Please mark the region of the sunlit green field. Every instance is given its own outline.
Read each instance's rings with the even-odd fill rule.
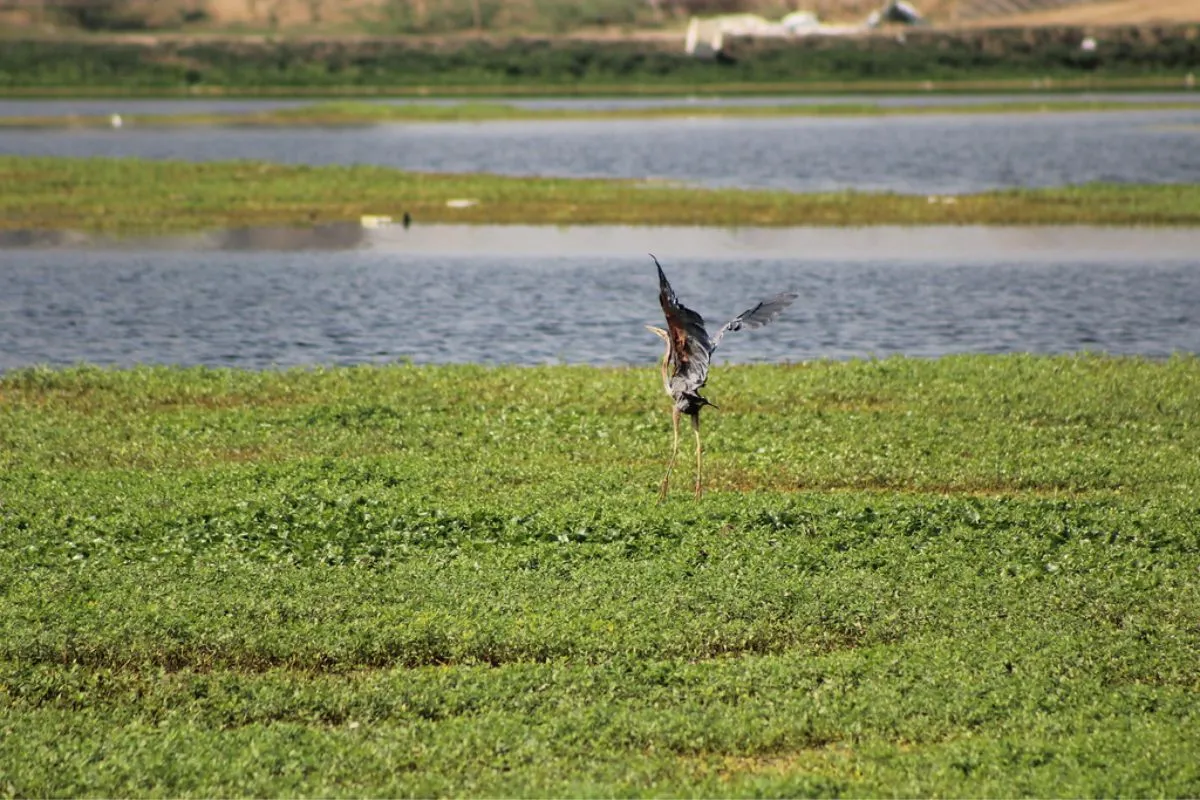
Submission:
[[[671,431],[656,369],[393,366],[273,372],[175,369],[15,371],[0,380],[0,794],[23,796],[749,796],[1195,796],[1200,793],[1200,531],[1200,360],[1006,356],[714,368],[704,424],[708,494],[694,502],[685,466],[667,503],[654,505]]]
[[[654,181],[511,177],[482,174],[428,174],[365,166],[290,166],[246,161],[197,163],[98,158],[80,159],[0,156],[0,229],[78,230],[119,235],[156,234],[259,225],[310,225],[314,223],[359,220],[362,215],[401,215],[408,211],[416,223],[435,222],[551,224],[724,225],[918,225],[922,224],[1045,225],[1066,224],[1195,226],[1200,223],[1200,184],[1146,185],[1096,184],[1045,189],[1007,190],[946,198],[853,191],[803,194],[775,191],[697,188]],[[478,201],[468,208],[451,207],[448,201],[463,198]]]
[[[249,127],[300,126],[346,126],[414,122],[471,122],[517,120],[533,121],[708,118],[916,116],[1013,113],[1020,114],[1178,110],[1196,109],[1194,102],[1133,102],[1122,100],[1064,100],[1056,98],[1040,102],[1004,101],[957,106],[935,105],[893,106],[869,102],[837,103],[738,105],[704,103],[617,108],[523,107],[501,102],[474,102],[435,104],[391,104],[356,101],[325,102],[245,113],[122,114],[122,126],[175,127],[206,125]],[[111,114],[94,115],[0,116],[0,128],[111,128]]]
[[[301,84],[269,85],[189,85],[184,82],[164,85],[131,85],[127,82],[92,85],[0,85],[0,97],[39,99],[58,98],[111,98],[116,102],[126,98],[311,98],[324,103],[331,98],[337,103],[380,98],[425,98],[464,99],[467,105],[501,103],[513,97],[716,97],[738,95],[776,95],[782,98],[793,95],[861,95],[866,103],[875,94],[972,94],[1105,93],[1191,90],[1185,75],[1108,76],[1091,73],[1081,76],[1063,75],[1048,81],[1043,78],[969,78],[942,76],[932,79],[832,79],[755,81],[730,79],[725,81],[658,83],[651,82],[549,83],[462,83],[433,86],[418,84],[313,85]]]

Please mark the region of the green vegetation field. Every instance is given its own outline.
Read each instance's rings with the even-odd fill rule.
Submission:
[[[115,93],[202,94],[340,93],[401,94],[465,91],[482,94],[522,92],[561,93],[609,93],[724,90],[747,86],[758,90],[921,90],[927,80],[945,88],[1013,90],[1033,85],[1092,89],[1128,85],[1184,89],[1187,75],[1200,69],[1200,43],[1195,26],[1181,25],[1151,29],[1110,29],[1097,33],[1100,44],[1088,52],[1078,46],[1085,33],[1073,28],[952,32],[913,30],[903,36],[819,37],[797,42],[764,39],[733,41],[718,60],[699,60],[683,52],[683,36],[664,42],[488,38],[419,40],[401,38],[221,39],[162,37],[139,41],[79,38],[56,40],[7,40],[0,49],[0,94]]]
[[[285,126],[360,126],[387,123],[424,122],[470,122],[516,120],[591,120],[703,118],[916,116],[921,115],[1074,112],[1113,112],[1118,111],[1195,110],[1195,102],[1140,102],[1055,99],[1042,102],[1002,101],[959,106],[889,106],[868,102],[849,104],[833,103],[744,106],[702,104],[651,106],[611,109],[528,108],[505,103],[472,102],[439,104],[390,104],[355,101],[322,102],[294,107],[247,113],[183,113],[150,115],[122,114],[122,126],[173,127],[207,125],[238,127]],[[112,112],[98,115],[0,116],[0,128],[106,128],[112,125]]]
[[[709,494],[693,503],[686,478],[662,507],[654,503],[671,429],[655,368],[393,366],[265,372],[178,368],[19,370],[0,377],[0,795],[49,796],[1196,796],[1200,791],[1200,360],[1004,356],[715,368],[709,394],[722,408],[705,416]]]
[[[122,159],[33,158],[0,156],[0,229],[79,230],[118,235],[153,234],[260,225],[298,225],[359,219],[362,215],[410,213],[417,222],[682,225],[1073,224],[1194,226],[1200,223],[1200,186],[1192,184],[1158,185],[1089,185],[1049,189],[1001,191],[955,197],[953,202],[932,202],[925,196],[849,192],[802,194],[773,191],[711,190],[635,180],[585,180],[412,173],[379,167],[309,167],[250,162],[181,163]],[[480,201],[470,208],[448,208],[447,201],[464,198]]]

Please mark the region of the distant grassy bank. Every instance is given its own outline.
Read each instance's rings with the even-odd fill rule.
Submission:
[[[696,104],[607,109],[546,108],[525,108],[505,103],[391,104],[347,101],[330,102],[247,113],[122,114],[122,125],[155,127],[209,125],[234,126],[347,126],[409,122],[443,122],[525,120],[593,120],[731,117],[738,118],[775,117],[841,117],[1016,113],[1140,111],[1200,108],[1196,103],[1052,100],[1040,102],[1000,102],[950,106],[931,105],[885,106],[868,102],[847,104],[712,105]],[[110,128],[111,114],[96,115],[0,116],[0,128]]]
[[[684,83],[669,84],[604,82],[588,84],[569,83],[457,84],[440,86],[384,84],[342,85],[189,86],[185,85],[129,86],[116,83],[82,86],[0,86],[0,97],[31,99],[98,98],[192,99],[197,98],[306,98],[336,100],[362,98],[462,98],[483,100],[516,97],[722,97],[740,95],[782,96],[800,94],[914,95],[943,94],[1019,94],[1176,91],[1190,91],[1200,84],[1176,73],[1115,77],[1095,75],[1019,78],[866,79],[856,80]]]
[[[305,167],[249,162],[195,163],[110,159],[25,158],[0,155],[0,227],[11,229],[76,230],[123,235],[165,233],[260,225],[298,225],[359,219],[363,214],[411,215],[419,222],[565,224],[716,225],[1041,224],[1200,225],[1200,185],[1091,185],[1053,189],[992,192],[949,199],[852,192],[801,194],[772,191],[709,190],[630,180],[583,180],[410,173],[379,167]],[[467,208],[447,206],[455,198],[478,201]]]
[[[519,91],[596,93],[638,87],[641,91],[700,90],[715,87],[750,86],[770,88],[836,85],[845,88],[902,85],[919,90],[927,81],[954,87],[973,82],[998,85],[1015,80],[1044,85],[1046,80],[1095,88],[1131,81],[1145,85],[1183,85],[1188,72],[1200,71],[1200,45],[1193,25],[1153,29],[1112,29],[1101,33],[1095,50],[1081,49],[1082,30],[1070,29],[1011,31],[913,31],[900,36],[819,37],[793,42],[740,40],[730,43],[720,59],[703,61],[684,54],[681,42],[466,38],[441,40],[375,39],[288,40],[156,38],[137,40],[88,39],[5,42],[0,51],[0,93],[117,92],[190,93],[390,93],[470,91],[484,93]]]
[[[709,392],[721,408],[706,420],[710,493],[695,504],[685,483],[662,507],[653,504],[671,433],[656,368],[403,366],[258,372],[176,368],[19,370],[0,377],[0,787],[9,796],[518,796],[1193,797],[1200,794],[1200,728],[1195,723],[1200,639],[1200,541],[1195,524],[1200,461],[1200,361],[1092,358],[977,357],[717,368]]]

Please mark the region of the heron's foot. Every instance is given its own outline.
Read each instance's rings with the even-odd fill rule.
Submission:
[[[703,489],[701,484],[697,483],[695,486],[695,490],[694,495],[696,500],[701,500],[703,493]]]
[[[668,494],[669,482],[669,476],[668,478],[664,478],[660,485],[658,495],[657,504],[660,505],[666,500]]]

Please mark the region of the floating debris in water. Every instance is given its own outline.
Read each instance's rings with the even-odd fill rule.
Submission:
[[[391,224],[393,219],[389,216],[383,215],[362,215],[360,219],[361,228],[372,229],[380,228]]]

